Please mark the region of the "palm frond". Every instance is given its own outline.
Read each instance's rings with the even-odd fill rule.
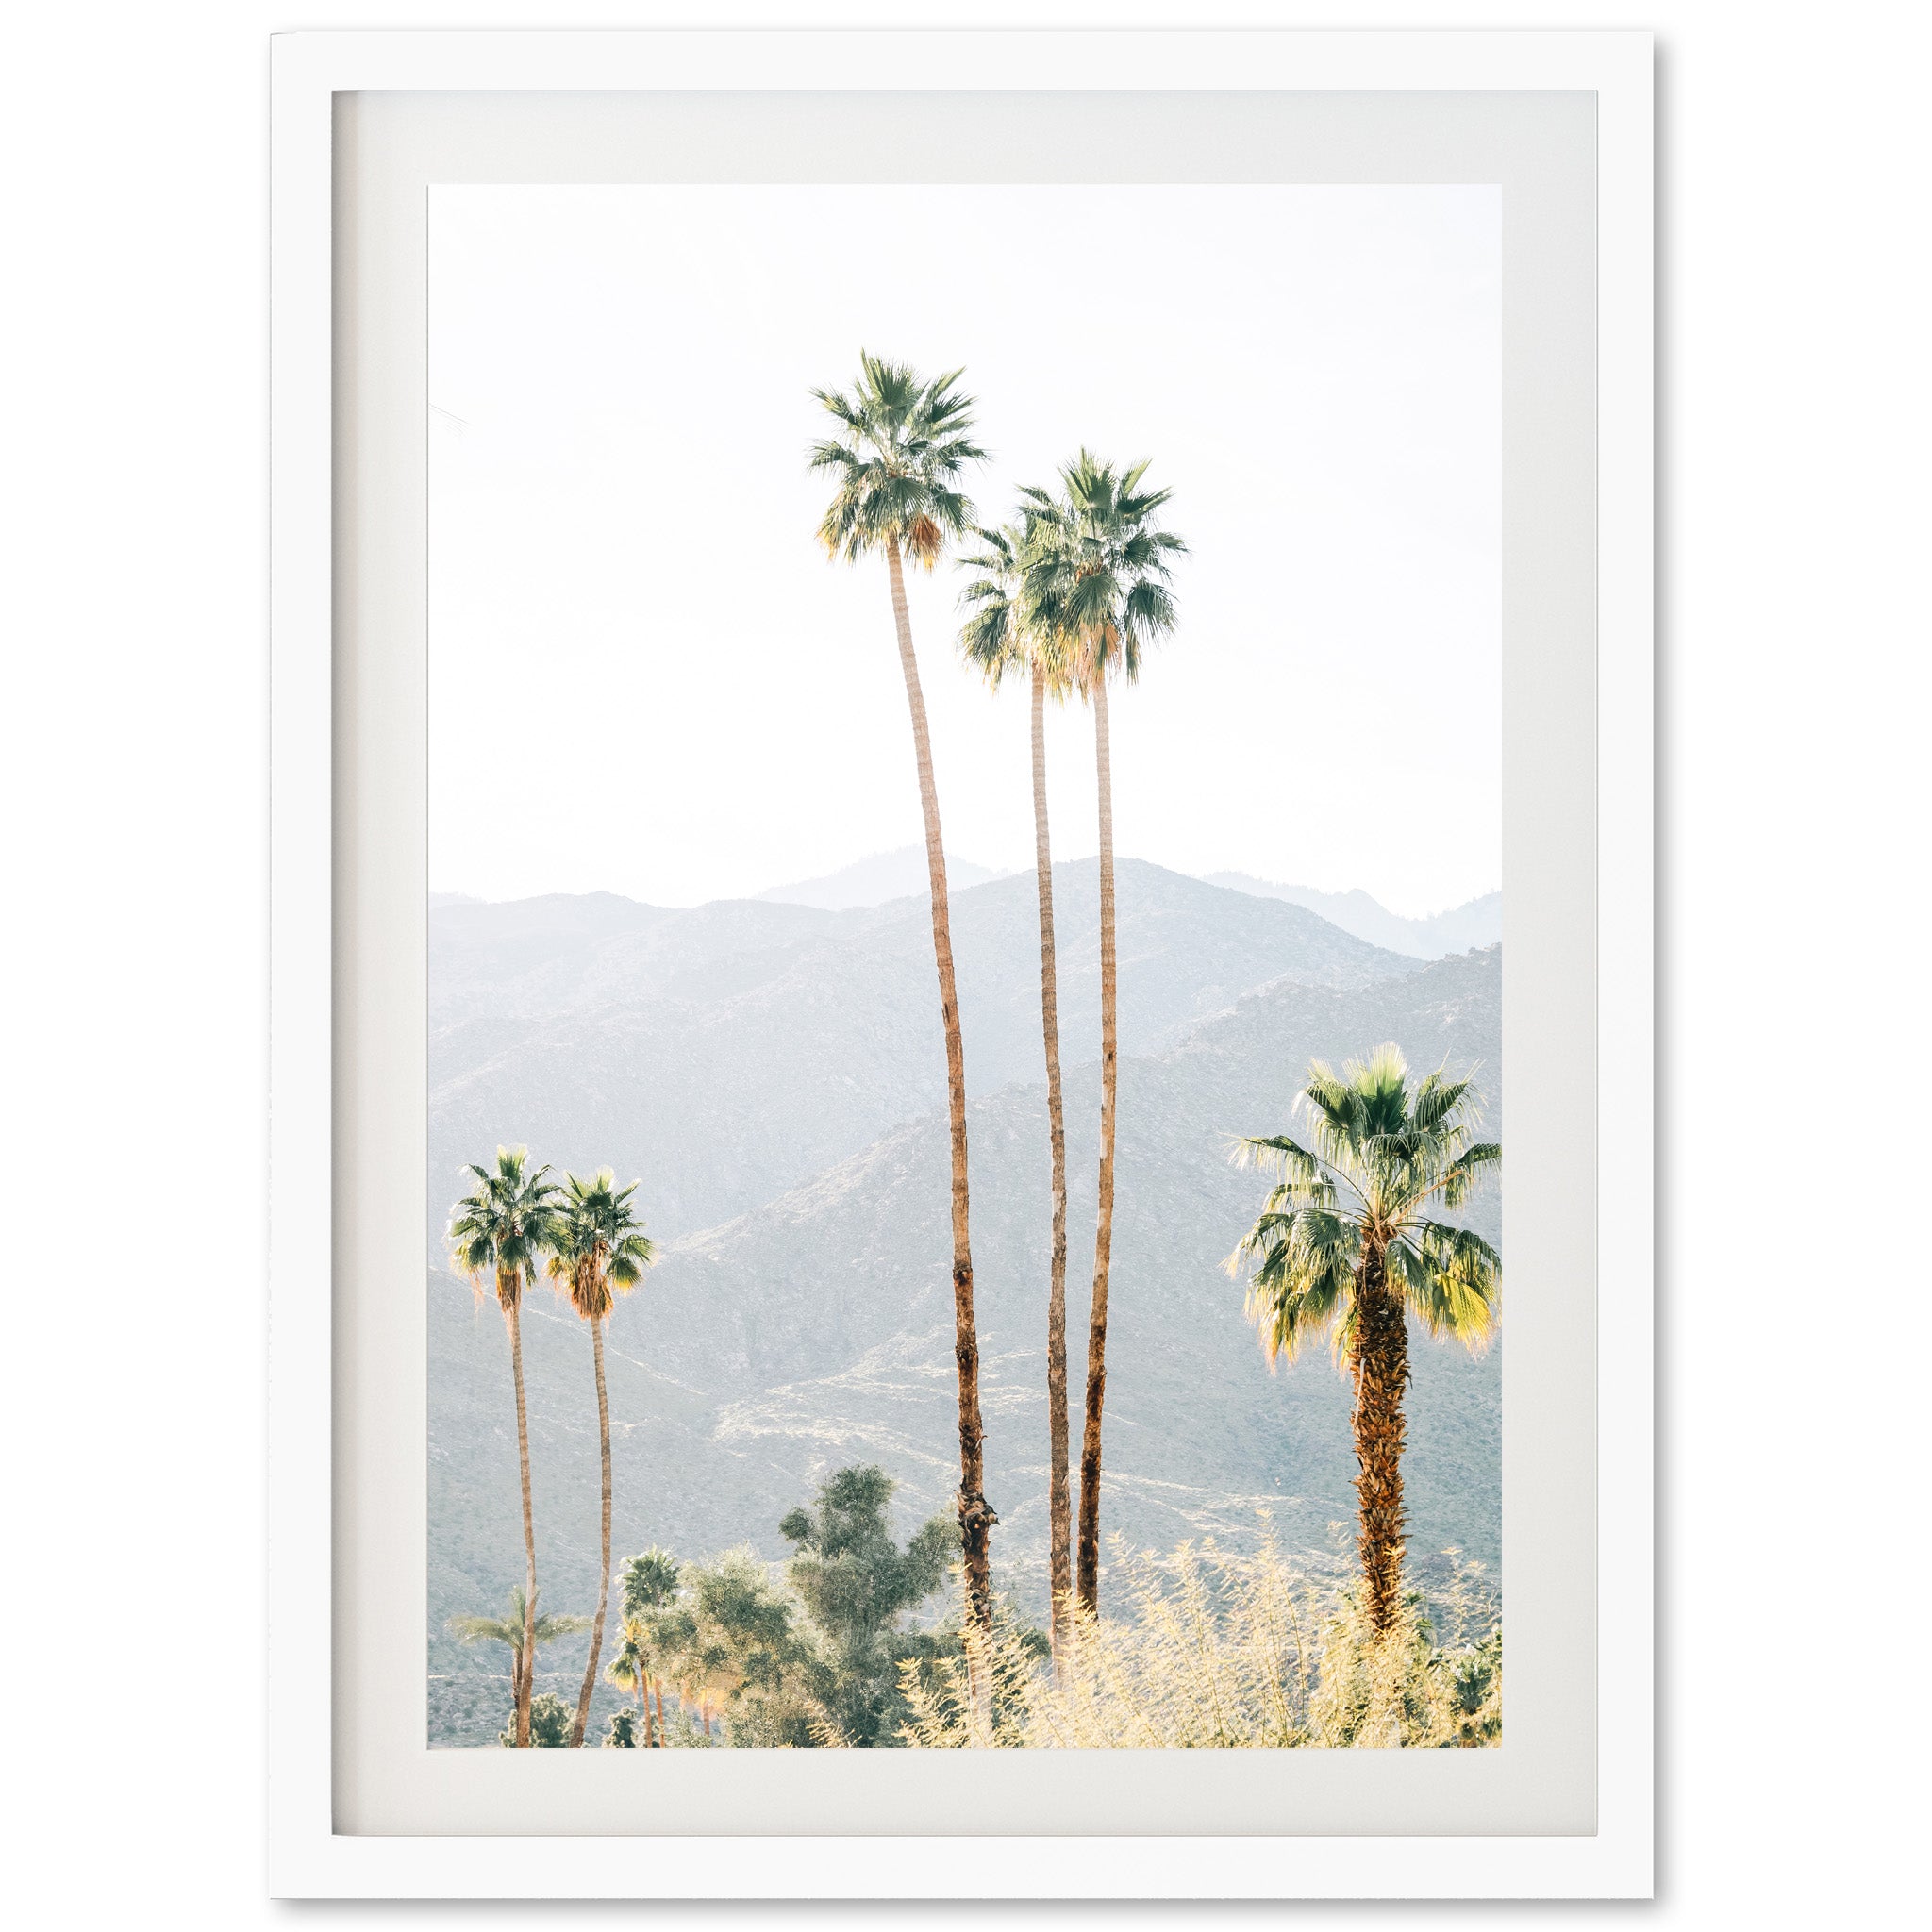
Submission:
[[[504,1619],[479,1615],[451,1617],[445,1627],[462,1642],[501,1641],[515,1651],[521,1651],[525,1621],[525,1591],[519,1585],[508,1592],[509,1611]],[[537,1614],[531,1620],[532,1644],[540,1645],[590,1628],[592,1621],[587,1616]],[[530,1597],[530,1607],[534,1610],[541,1591]]]
[[[841,425],[841,433],[812,444],[806,458],[809,470],[835,472],[838,488],[819,525],[819,540],[829,555],[849,560],[894,544],[908,561],[926,568],[973,526],[972,505],[957,485],[966,469],[987,455],[971,435],[974,403],[957,390],[958,369],[927,381],[908,367],[861,350],[858,379],[848,391],[814,389],[809,393]]]
[[[1247,1137],[1235,1147],[1238,1162],[1266,1168],[1278,1177],[1261,1214],[1228,1261],[1230,1274],[1250,1271],[1248,1308],[1272,1359],[1293,1356],[1307,1331],[1329,1325],[1339,1353],[1345,1351],[1353,1336],[1355,1270],[1380,1256],[1391,1282],[1432,1334],[1457,1340],[1475,1352],[1488,1345],[1496,1323],[1501,1279],[1500,1256],[1475,1232],[1430,1218],[1435,1205],[1457,1208],[1481,1178],[1500,1166],[1500,1144],[1473,1141],[1474,1089],[1468,1077],[1453,1078],[1441,1069],[1411,1083],[1405,1058],[1394,1044],[1383,1044],[1337,1073],[1324,1062],[1312,1062],[1294,1108],[1308,1127],[1306,1141],[1284,1135]]]
[[[462,1171],[478,1183],[474,1192],[458,1200],[453,1208],[445,1234],[453,1266],[479,1288],[484,1272],[494,1269],[499,1299],[507,1311],[513,1307],[524,1281],[534,1278],[558,1193],[547,1165],[531,1169],[526,1148],[499,1147],[493,1168],[471,1162]]]
[[[654,1246],[632,1210],[639,1181],[618,1188],[613,1170],[606,1166],[588,1177],[567,1174],[557,1208],[546,1220],[544,1274],[558,1292],[567,1296],[582,1320],[602,1321],[612,1306],[612,1290],[625,1293],[639,1283],[657,1257]]]

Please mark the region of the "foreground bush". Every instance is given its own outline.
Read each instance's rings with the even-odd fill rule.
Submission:
[[[1294,1568],[1271,1541],[1252,1557],[1234,1556],[1209,1542],[1161,1557],[1114,1551],[1108,1585],[1128,1614],[1097,1620],[1074,1606],[1072,1636],[1057,1674],[1021,1625],[1001,1618],[980,1657],[993,1686],[991,1719],[974,1718],[965,1657],[906,1666],[907,1744],[925,1748],[1117,1748],[1474,1747],[1496,1744],[1501,1737],[1501,1627],[1492,1598],[1474,1569],[1459,1565],[1432,1603],[1410,1591],[1386,1634],[1375,1635],[1357,1590]]]
[[[553,1693],[536,1694],[530,1708],[530,1744],[537,1748],[562,1748],[567,1746],[573,1720],[573,1710]],[[499,1734],[499,1743],[507,1747],[513,1746],[515,1740],[514,1718],[510,1728]]]

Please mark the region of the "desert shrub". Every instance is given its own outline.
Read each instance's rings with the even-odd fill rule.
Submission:
[[[953,1516],[936,1515],[920,1526],[902,1550],[893,1538],[889,1511],[897,1484],[874,1465],[843,1469],[821,1485],[812,1506],[790,1511],[778,1527],[797,1551],[787,1567],[787,1580],[803,1607],[811,1639],[806,1680],[821,1709],[813,1741],[866,1748],[897,1745],[908,1715],[900,1687],[900,1666],[933,1654],[934,1637],[904,1628],[904,1618],[941,1588],[960,1546],[958,1522]]]
[[[575,1714],[574,1708],[551,1692],[537,1693],[531,1702],[530,1740],[532,1748],[563,1748],[567,1746]],[[515,1745],[515,1727],[513,1711],[509,1728],[499,1734],[499,1743],[507,1747]]]

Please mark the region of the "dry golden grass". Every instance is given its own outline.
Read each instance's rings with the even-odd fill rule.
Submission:
[[[911,1716],[902,1738],[919,1748],[1441,1748],[1494,1745],[1501,1736],[1501,1627],[1492,1594],[1476,1568],[1453,1560],[1447,1582],[1427,1603],[1418,1591],[1405,1595],[1394,1629],[1376,1640],[1351,1587],[1291,1564],[1270,1539],[1252,1556],[1234,1556],[1210,1541],[1159,1557],[1114,1548],[1107,1583],[1123,1613],[1095,1620],[1073,1607],[1073,1636],[1057,1672],[1011,1618],[998,1619],[990,1645],[969,1631],[993,1682],[992,1716],[975,1715],[963,1657],[905,1668]]]

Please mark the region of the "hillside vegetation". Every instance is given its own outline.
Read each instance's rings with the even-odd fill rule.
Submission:
[[[891,1471],[907,1525],[944,1510],[955,1483],[942,1091],[919,1075],[939,1058],[921,907],[841,912],[743,901],[675,913],[596,896],[434,908],[429,1198],[439,1229],[458,1167],[511,1118],[560,1165],[602,1157],[666,1180],[650,1205],[658,1262],[610,1315],[608,1357],[619,1550],[659,1544],[695,1555],[744,1544],[769,1562],[789,1555],[778,1524],[825,1473],[859,1462]],[[1272,1376],[1221,1263],[1254,1210],[1256,1183],[1228,1165],[1230,1135],[1283,1119],[1310,1060],[1392,1040],[1418,1067],[1483,1065],[1491,1126],[1500,1131],[1501,949],[1424,965],[1364,945],[1307,911],[1122,861],[1122,1129],[1109,1379],[1109,1526],[1134,1550],[1215,1536],[1233,1553],[1254,1548],[1264,1506],[1283,1548],[1326,1563],[1355,1506],[1347,1383],[1321,1362]],[[1041,1295],[1047,1218],[1037,998],[1024,941],[1032,880],[1000,880],[955,895],[967,1063],[991,1498],[1002,1517],[995,1581],[1029,1617],[1045,1610],[1045,1438]],[[433,1252],[429,1266],[431,1735],[441,1742],[492,1742],[505,1702],[498,1661],[450,1639],[445,1618],[501,1601],[518,1580],[516,1461],[497,1315]],[[1424,1342],[1414,1351],[1407,1478],[1414,1559],[1455,1545],[1493,1571],[1499,1556],[1500,1347],[1480,1360]],[[540,1291],[524,1311],[539,1558],[546,1603],[576,1607],[594,1597],[597,1440],[578,1320]],[[1092,866],[1058,867],[1072,1225],[1091,1225],[1095,1106]],[[538,1686],[569,1696],[582,1670],[582,1640],[562,1638],[538,1660]],[[1476,1205],[1473,1224],[1494,1237],[1501,1210],[1495,1193]],[[706,1080],[720,1104],[691,1104]],[[620,1700],[600,1687],[599,1719]]]

